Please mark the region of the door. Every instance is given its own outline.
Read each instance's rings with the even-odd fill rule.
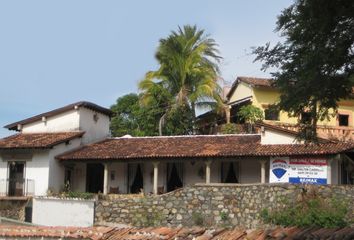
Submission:
[[[87,163],[86,180],[86,191],[92,193],[103,193],[104,175],[104,167],[102,164],[98,163],[89,163],[88,165]]]
[[[23,196],[24,194],[24,175],[25,163],[23,162],[10,162],[8,167],[9,171],[8,193],[9,196]]]

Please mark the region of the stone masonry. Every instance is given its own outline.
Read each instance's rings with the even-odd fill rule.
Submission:
[[[16,220],[23,221],[25,220],[25,208],[28,202],[28,200],[27,199],[23,200],[2,199],[0,199],[0,200],[0,217],[4,217]]]
[[[260,215],[263,209],[278,209],[294,202],[302,196],[306,192],[312,191],[324,198],[330,198],[334,197],[349,203],[350,210],[348,216],[354,219],[354,186],[346,185],[326,185],[320,186],[281,184],[254,184],[250,185],[230,184],[200,184],[184,188],[166,194],[155,196],[151,195],[147,196],[143,196],[129,197],[125,198],[122,196],[116,199],[108,197],[97,202],[95,212],[95,224],[102,225],[123,224],[137,226],[154,226],[158,225],[171,226],[192,226],[196,225],[225,227],[232,226],[250,228],[258,227],[263,224]]]

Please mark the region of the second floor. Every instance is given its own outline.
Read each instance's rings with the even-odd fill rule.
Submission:
[[[243,105],[251,104],[261,109],[264,114],[264,120],[272,122],[276,124],[297,124],[298,119],[294,117],[290,117],[287,112],[274,110],[271,106],[279,101],[280,93],[272,84],[272,80],[266,78],[238,77],[232,86],[227,96],[227,103],[230,107],[231,115],[230,113],[231,122],[238,122],[237,112]],[[319,121],[318,125],[324,127],[335,127],[341,129],[354,128],[354,120],[353,116],[354,110],[354,99],[349,99],[347,100],[342,100],[338,102],[338,107],[337,112],[330,111],[330,115],[329,120]],[[304,120],[309,117],[308,113],[304,112],[301,117]]]

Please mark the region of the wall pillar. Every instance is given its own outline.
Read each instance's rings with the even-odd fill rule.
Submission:
[[[231,121],[231,116],[230,112],[231,110],[231,106],[227,105],[228,106],[225,106],[226,123],[229,124]]]
[[[206,184],[210,184],[211,173],[211,169],[210,167],[212,162],[213,161],[209,160],[205,162],[206,168],[205,174],[206,178]]]
[[[104,163],[103,166],[104,164],[104,179],[103,190],[103,194],[106,194],[104,195],[108,194],[108,179],[109,171],[108,167],[109,169],[108,163]]]
[[[262,160],[260,161],[261,167],[261,183],[264,183],[262,184],[266,183],[266,162],[268,161],[264,160]]]
[[[327,184],[331,184],[332,182],[332,170],[331,166],[333,161],[333,159],[327,159]]]
[[[158,193],[158,168],[159,162],[155,162],[151,163],[153,164],[153,174],[154,172],[153,179],[153,192],[156,196]]]

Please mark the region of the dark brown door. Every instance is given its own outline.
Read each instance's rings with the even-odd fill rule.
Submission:
[[[9,165],[9,172],[8,195],[11,196],[23,196],[24,194],[24,168],[25,164],[22,162],[10,162]]]

